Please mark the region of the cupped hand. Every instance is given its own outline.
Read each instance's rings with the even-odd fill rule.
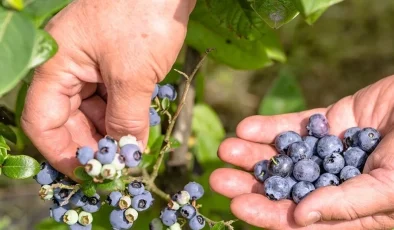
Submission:
[[[115,138],[129,134],[136,136],[140,140],[142,149],[146,146],[149,130],[149,109],[155,84],[163,79],[175,61],[184,41],[189,16],[195,4],[195,0],[137,0],[133,1],[125,0],[110,1],[104,0],[75,0],[52,19],[45,28],[57,41],[59,49],[55,56],[37,69],[27,95],[25,106],[21,120],[23,129],[36,147],[55,168],[69,176],[78,164],[75,155],[77,147],[88,145],[97,149],[97,141],[105,135],[109,135]]]
[[[244,169],[244,171],[235,169],[225,168],[214,171],[210,178],[210,184],[213,190],[226,196],[232,198],[231,209],[235,216],[248,223],[262,228],[283,230],[288,229],[344,230],[365,229],[392,229],[394,225],[394,133],[392,129],[394,125],[394,76],[391,76],[361,90],[352,96],[345,97],[336,103],[326,108],[317,109],[296,113],[273,116],[253,116],[245,119],[237,126],[237,138],[231,138],[224,141],[219,148],[218,155],[224,161]],[[255,180],[252,174],[246,171],[252,171],[255,163],[263,159],[268,159],[276,153],[275,149],[272,144],[276,135],[283,131],[292,130],[306,136],[305,127],[309,116],[315,113],[322,113],[327,116],[331,128],[330,133],[342,137],[344,131],[348,128],[356,126],[377,128],[384,137],[373,153],[369,156],[362,174],[345,182],[340,185],[320,188],[311,193],[296,206],[291,200],[270,201],[264,195],[263,185]]]

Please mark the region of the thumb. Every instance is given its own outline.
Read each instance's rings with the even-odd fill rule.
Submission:
[[[111,76],[106,83],[107,91],[107,102],[106,117],[105,121],[107,134],[117,139],[128,134],[136,136],[137,140],[143,142],[139,145],[144,149],[146,146],[149,134],[149,110],[151,103],[151,97],[155,87],[156,79],[147,76],[123,77],[119,78],[115,76]],[[125,73],[121,76],[133,76],[129,73]]]

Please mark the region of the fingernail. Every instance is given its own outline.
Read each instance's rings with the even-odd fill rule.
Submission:
[[[312,212],[308,214],[308,217],[306,222],[306,226],[313,224],[321,220],[321,214],[318,212]]]

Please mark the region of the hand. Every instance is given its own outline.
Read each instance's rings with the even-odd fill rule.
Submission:
[[[186,33],[188,19],[196,0],[168,0],[164,1],[146,0],[119,0],[115,1],[97,0],[75,0],[52,19],[45,29],[55,38],[59,46],[58,53],[46,63],[37,69],[26,99],[26,103],[21,120],[22,126],[28,137],[49,162],[60,171],[71,177],[73,170],[78,164],[75,155],[77,147],[88,145],[97,149],[97,141],[107,134],[116,138],[129,134],[135,135],[140,142],[143,149],[147,142],[149,131],[149,109],[151,102],[151,97],[155,84],[163,79],[173,65],[182,46]]]
[[[231,138],[224,141],[219,148],[218,156],[224,161],[252,172],[255,163],[263,159],[268,159],[276,153],[272,144],[276,135],[283,131],[293,130],[306,136],[305,127],[309,116],[315,113],[322,113],[327,115],[331,128],[330,133],[342,137],[345,129],[355,126],[377,128],[384,137],[378,146],[368,159],[362,175],[347,181],[339,186],[326,187],[317,189],[310,194],[296,206],[291,200],[271,201],[264,196],[263,184],[257,182],[251,174],[240,170],[227,168],[214,171],[210,178],[210,183],[213,190],[226,196],[232,198],[231,209],[235,216],[248,223],[262,228],[283,230],[288,229],[344,230],[365,229],[392,229],[394,225],[394,133],[392,129],[394,122],[394,75],[361,90],[352,96],[346,97],[327,108],[317,109],[296,113],[273,116],[253,116],[245,119],[237,126],[237,138]]]

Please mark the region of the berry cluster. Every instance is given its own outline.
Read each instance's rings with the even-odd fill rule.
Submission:
[[[297,133],[293,131],[288,131],[280,133],[275,140],[275,146],[278,153],[269,160],[263,160],[257,163],[254,168],[254,175],[257,180],[264,183],[265,195],[272,200],[291,199],[296,203],[298,203],[317,188],[328,186],[337,186],[343,182],[361,174],[369,154],[372,153],[381,140],[381,135],[376,129],[369,127],[365,128],[353,127],[346,130],[342,141],[338,136],[329,134],[330,127],[327,118],[321,114],[315,114],[310,117],[306,128],[309,135],[302,137]]]
[[[108,204],[115,208],[110,214],[110,222],[114,230],[115,229],[130,229],[138,217],[138,213],[146,210],[152,206],[154,199],[149,191],[145,190],[144,184],[138,181],[134,181],[129,184],[127,189],[123,192],[117,191],[113,191],[108,195],[107,200]]]
[[[55,170],[48,162],[42,162],[40,171],[34,178],[37,182],[42,185],[39,192],[40,197],[44,200],[52,200],[53,204],[50,210],[50,217],[59,222],[63,222],[69,225],[71,230],[88,230],[92,229],[92,222],[93,220],[92,213],[97,212],[101,206],[99,194],[96,193],[93,197],[86,197],[80,189],[76,193],[72,193],[73,189],[65,188],[64,187],[75,185],[75,182],[67,180],[64,175]]]
[[[203,216],[198,213],[198,207],[195,202],[204,195],[204,190],[202,186],[195,182],[191,182],[184,186],[184,190],[178,192],[172,196],[171,200],[168,205],[168,207],[164,208],[161,212],[160,218],[157,218],[151,221],[149,228],[151,230],[163,230],[163,225],[169,227],[166,229],[173,230],[181,230],[181,225],[178,221],[178,218],[182,218],[183,220],[188,221],[189,226],[191,230],[199,230],[205,227],[205,220]]]
[[[152,95],[151,98],[152,102],[157,96],[160,99],[165,99],[170,101],[174,101],[177,97],[177,93],[173,85],[169,84],[162,85],[156,84]],[[150,121],[150,126],[154,126],[160,124],[161,120],[160,116],[157,111],[154,107],[150,107],[149,113]]]
[[[126,167],[130,168],[137,167],[142,159],[142,155],[136,139],[134,136],[129,135],[121,137],[119,143],[108,135],[98,141],[98,151],[95,153],[93,149],[87,146],[82,147],[77,150],[76,156],[79,161],[85,168],[87,174],[94,178],[95,182],[99,182],[105,180],[111,180],[119,178],[122,174],[122,170]]]

